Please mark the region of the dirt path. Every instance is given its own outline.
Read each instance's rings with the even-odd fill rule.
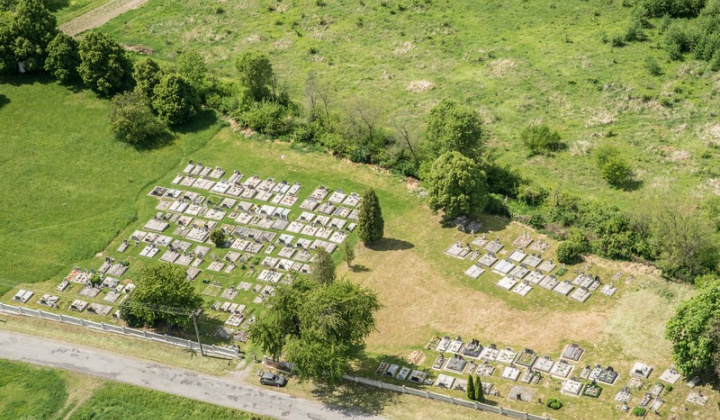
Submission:
[[[75,36],[83,32],[95,28],[128,11],[139,7],[149,0],[112,0],[107,3],[82,15],[75,18],[61,25],[60,30],[71,36]]]

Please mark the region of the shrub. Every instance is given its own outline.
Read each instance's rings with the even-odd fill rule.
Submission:
[[[581,255],[583,251],[583,247],[582,245],[572,241],[566,241],[561,243],[558,247],[557,252],[557,258],[559,262],[567,264],[572,264],[581,261],[582,259]]]
[[[285,134],[289,132],[292,124],[291,118],[287,114],[287,109],[278,103],[269,101],[260,101],[252,104],[247,110],[240,112],[238,116],[242,123],[255,130],[263,134],[274,136]]]
[[[609,159],[601,168],[602,177],[611,185],[618,188],[626,186],[632,179],[632,172],[627,162],[618,156]]]
[[[655,76],[659,76],[662,75],[662,70],[660,66],[657,62],[653,57],[648,56],[645,60],[645,67],[651,75]]]
[[[523,143],[529,150],[531,155],[544,154],[559,150],[562,146],[559,134],[555,131],[551,131],[549,127],[545,125],[533,125],[525,128],[521,133],[521,139]]]
[[[221,229],[216,229],[210,234],[210,238],[215,245],[219,248],[224,246],[226,242],[226,236],[223,230]]]
[[[633,409],[631,413],[635,416],[640,417],[641,417],[645,415],[647,411],[646,408],[640,407],[639,406],[634,408]]]
[[[559,410],[564,405],[556,398],[552,397],[548,399],[546,403],[547,407],[548,407],[555,410]]]

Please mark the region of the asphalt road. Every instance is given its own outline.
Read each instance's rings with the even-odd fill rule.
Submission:
[[[214,404],[281,419],[300,419],[323,420],[348,419],[382,420],[382,417],[370,416],[359,413],[351,413],[343,409],[337,409],[314,402],[245,383],[236,378],[226,378],[203,374],[100,350],[77,346],[70,343],[51,340],[13,332],[0,331],[0,358],[18,361],[80,373],[164,392]]]

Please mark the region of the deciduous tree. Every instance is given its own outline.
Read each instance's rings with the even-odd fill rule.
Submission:
[[[157,113],[161,119],[171,125],[179,125],[190,121],[198,114],[200,107],[200,101],[197,92],[190,82],[182,76],[175,74],[169,74],[164,76],[158,85],[154,89],[154,93],[152,103],[153,108]]]
[[[167,264],[161,264],[145,268],[137,281],[135,290],[121,306],[121,317],[130,324],[137,326],[141,325],[154,326],[164,323],[170,326],[188,327],[190,319],[187,313],[200,309],[203,304],[203,298],[187,280],[184,268]]]
[[[352,268],[352,263],[355,258],[355,254],[353,245],[351,245],[349,240],[346,240],[341,247],[342,258],[347,263],[348,268]]]
[[[686,376],[701,372],[708,372],[713,370],[719,349],[718,344],[717,323],[720,318],[720,282],[715,282],[705,288],[696,296],[681,304],[677,309],[674,316],[668,322],[665,337],[673,343],[673,356],[676,366],[681,373]]]
[[[139,91],[146,97],[148,102],[150,103],[153,97],[154,89],[160,82],[165,74],[164,72],[157,62],[149,58],[147,58],[135,64],[133,75],[136,82],[135,90]]]
[[[78,43],[71,37],[61,32],[57,34],[53,40],[48,44],[47,51],[48,55],[45,61],[44,68],[57,79],[62,83],[70,83],[78,79],[79,75],[77,70],[81,62],[79,52]]]
[[[149,106],[147,105],[145,97],[138,91],[131,91],[113,97],[110,104],[110,112],[108,116],[109,124],[111,131],[115,134],[118,139],[134,146],[146,146],[165,132],[167,128],[153,113]]]
[[[271,98],[271,89],[274,76],[272,66],[267,55],[258,51],[244,51],[238,58],[235,63],[242,83],[256,102],[266,100]]]
[[[471,159],[477,160],[481,154],[484,146],[485,133],[482,122],[476,112],[451,100],[443,100],[432,109],[428,116],[424,139],[424,146],[427,157],[430,161],[447,152],[458,152]]]
[[[439,157],[434,163],[426,182],[428,190],[428,206],[434,211],[443,210],[445,218],[452,218],[462,215],[478,216],[483,210],[488,200],[488,187],[485,173],[476,162],[458,152],[447,152]]]
[[[253,341],[273,357],[285,356],[289,362],[293,363],[300,378],[313,378],[317,380],[326,380],[332,383],[339,381],[348,369],[350,361],[358,357],[364,347],[364,340],[375,327],[374,313],[381,307],[374,292],[344,280],[336,281],[326,286],[322,286],[314,281],[298,279],[291,285],[281,285],[277,287],[276,294],[269,298],[268,312],[250,327],[250,335]]]
[[[81,62],[78,71],[84,83],[91,89],[102,95],[110,96],[132,87],[133,81],[132,77],[133,67],[124,50],[117,42],[100,32],[91,32],[82,39],[79,44],[79,51]]]
[[[15,61],[24,63],[24,67],[29,71],[43,69],[47,52],[47,46],[57,33],[56,18],[46,7],[42,0],[20,0],[17,5],[15,13],[10,21],[9,28],[11,50]]]

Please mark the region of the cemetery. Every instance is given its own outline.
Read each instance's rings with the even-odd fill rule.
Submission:
[[[358,209],[361,199],[358,193],[324,186],[306,186],[299,183],[235,171],[227,172],[222,168],[191,161],[166,185],[155,185],[148,190],[146,200],[152,200],[156,211],[149,219],[143,220],[119,243],[113,255],[104,255],[95,267],[73,267],[55,289],[56,295],[46,294],[34,302],[35,291],[19,290],[12,299],[15,303],[38,305],[69,314],[73,312],[101,318],[107,323],[119,323],[117,307],[134,288],[132,279],[146,263],[156,261],[185,267],[187,277],[207,300],[207,314],[223,321],[215,336],[227,339],[247,339],[246,330],[257,314],[261,315],[265,300],[275,292],[274,284],[292,282],[295,273],[308,274],[316,251],[320,247],[332,254],[348,237],[357,226]],[[227,247],[218,247],[210,241],[210,233],[220,228],[227,236]],[[424,383],[422,373],[399,370],[400,375]],[[462,357],[458,356],[456,369],[462,370]]]
[[[444,254],[459,259],[474,263],[463,272],[467,277],[482,282],[497,276],[495,281],[498,287],[524,297],[532,291],[535,285],[576,302],[584,303],[601,287],[600,294],[607,298],[614,296],[618,289],[613,282],[620,277],[613,279],[611,283],[603,284],[599,276],[588,272],[575,270],[574,275],[564,278],[558,278],[561,269],[553,273],[557,267],[552,257],[543,255],[548,251],[548,242],[533,239],[529,233],[524,232],[511,243],[515,249],[508,250],[498,237],[489,241],[486,233],[478,234],[473,230],[468,240],[458,240],[445,249]],[[561,274],[566,274],[564,267]],[[468,231],[463,230],[466,236]]]

